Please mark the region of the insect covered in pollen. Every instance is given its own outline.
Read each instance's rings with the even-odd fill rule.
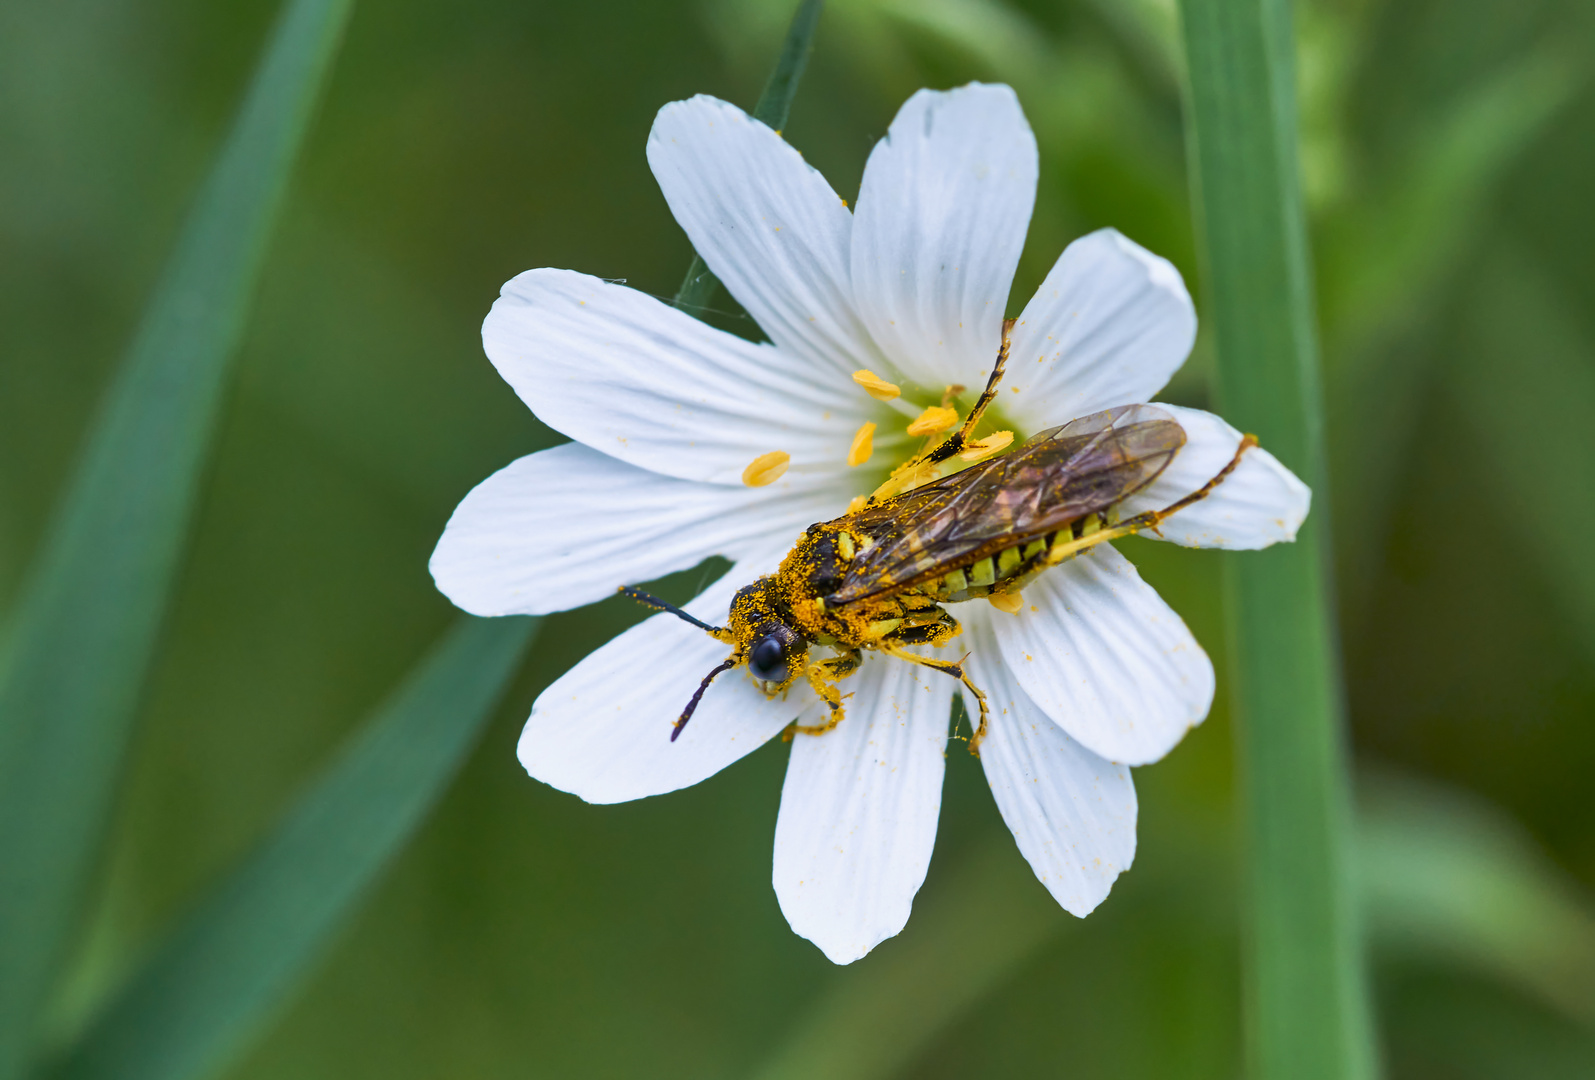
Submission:
[[[938,445],[901,466],[873,496],[841,517],[809,526],[776,571],[740,589],[732,600],[726,627],[714,627],[640,590],[624,587],[619,591],[655,609],[673,613],[733,647],[730,656],[706,675],[672,728],[671,741],[681,733],[714,677],[743,665],[771,698],[804,679],[830,709],[824,723],[794,726],[795,731],[817,735],[833,729],[846,715],[838,684],[859,669],[869,649],[958,678],[979,702],[980,717],[969,747],[976,754],[990,719],[986,698],[957,661],[920,655],[909,648],[945,646],[961,629],[946,606],[984,597],[1003,610],[1018,612],[1020,591],[1039,574],[1103,542],[1148,529],[1209,494],[1233,472],[1256,439],[1245,435],[1231,460],[1203,486],[1165,507],[1119,520],[1118,507],[1161,475],[1187,441],[1185,431],[1169,413],[1150,405],[1130,405],[1108,409],[1038,433],[1012,450],[942,477],[934,467],[965,451],[1002,378],[1007,352],[1007,326],[1004,343],[985,389],[961,427]],[[832,649],[833,655],[811,659],[815,647]],[[926,474],[940,477],[907,487]]]

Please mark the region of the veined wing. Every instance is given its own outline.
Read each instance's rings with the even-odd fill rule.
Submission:
[[[849,531],[869,540],[848,564],[841,586],[826,598],[827,604],[843,604],[894,591],[976,562],[993,553],[1056,530],[1087,514],[1102,511],[1144,487],[1163,471],[1186,442],[1185,433],[1171,415],[1150,405],[1131,405],[1102,411],[1038,433],[1017,449],[842,518]]]

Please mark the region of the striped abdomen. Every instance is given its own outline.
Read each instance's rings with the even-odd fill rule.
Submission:
[[[955,602],[987,596],[996,591],[1014,592],[1043,569],[1073,555],[1049,556],[1053,551],[1099,531],[1111,523],[1109,511],[1087,515],[1056,531],[1001,550],[916,585],[912,589],[940,602]]]

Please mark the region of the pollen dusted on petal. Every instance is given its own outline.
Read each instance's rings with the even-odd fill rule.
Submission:
[[[866,422],[860,426],[853,439],[847,457],[847,466],[856,467],[869,461],[873,454],[873,436],[877,425],[873,422]]]
[[[980,460],[1004,449],[1012,443],[1014,437],[1012,431],[999,431],[972,442],[958,455],[962,460],[972,462]]]
[[[1021,593],[1017,591],[1009,592],[996,592],[989,594],[987,598],[991,605],[999,610],[1011,615],[1015,615],[1019,613],[1023,605]]]
[[[860,369],[853,373],[852,378],[875,400],[887,401],[898,398],[901,393],[900,387],[883,379],[866,369]]]
[[[958,422],[958,414],[954,409],[937,406],[932,406],[927,408],[907,426],[907,434],[916,437],[930,435],[950,429]]]
[[[784,451],[773,451],[756,457],[743,471],[742,478],[744,484],[750,487],[761,487],[773,483],[786,473],[790,462],[790,454]]]

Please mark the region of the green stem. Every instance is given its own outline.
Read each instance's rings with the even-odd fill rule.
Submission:
[[[1217,348],[1220,396],[1226,415],[1314,485],[1316,506],[1295,544],[1232,557],[1227,563],[1234,710],[1249,919],[1245,953],[1245,1014],[1250,1075],[1258,1080],[1347,1080],[1376,1074],[1358,928],[1347,871],[1350,860],[1349,798],[1338,663],[1327,570],[1329,538],[1317,345],[1298,166],[1290,0],[1180,0],[1190,85],[1189,121],[1197,215],[1204,233],[1207,298]]]
[[[823,0],[801,0],[787,31],[780,55],[753,111],[754,118],[778,131],[785,127],[790,113],[790,107],[808,60]],[[673,302],[678,309],[701,312],[713,303],[719,283],[702,258],[695,254]]]

